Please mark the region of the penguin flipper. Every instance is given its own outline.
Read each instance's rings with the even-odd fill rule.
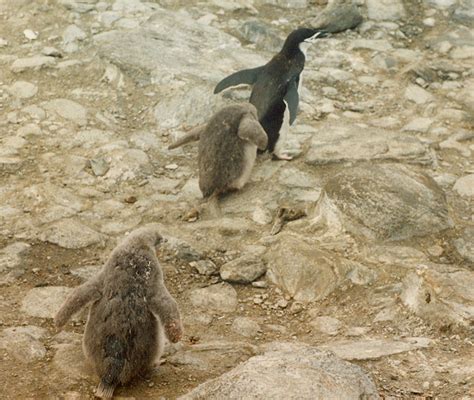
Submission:
[[[238,71],[228,76],[219,82],[216,86],[214,90],[214,94],[218,93],[229,87],[236,86],[240,84],[246,84],[251,85],[255,83],[258,77],[259,73],[263,70],[264,66]]]
[[[208,125],[204,124],[198,126],[194,128],[174,143],[168,146],[168,150],[171,150],[179,147],[190,142],[199,140],[202,133],[206,127]]]
[[[298,107],[299,102],[298,85],[299,77],[290,81],[288,85],[286,94],[284,98],[288,106],[290,115],[289,124],[292,125],[296,118]]]
[[[239,125],[237,134],[241,139],[252,143],[257,145],[258,149],[263,150],[267,149],[268,138],[266,133],[258,121],[252,116],[246,113],[241,119]]]

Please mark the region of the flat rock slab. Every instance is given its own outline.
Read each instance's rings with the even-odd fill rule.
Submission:
[[[29,82],[22,81],[18,81],[6,89],[14,96],[18,98],[25,99],[33,97],[38,91],[38,87],[35,85]]]
[[[189,393],[179,398],[181,400],[219,400],[223,399],[230,400],[250,399],[295,400],[362,399],[372,400],[379,398],[375,385],[360,367],[341,360],[332,353],[305,345],[294,344],[288,345],[278,343],[275,349],[267,351],[265,354],[253,357],[237,367],[221,376],[200,385]]]
[[[359,166],[342,171],[329,179],[324,189],[328,198],[339,210],[343,226],[350,232],[358,236],[364,236],[371,239],[386,240],[400,240],[437,233],[450,227],[451,223],[448,217],[447,205],[444,193],[432,178],[426,175],[417,173],[406,167],[394,164],[385,164],[376,166]]]
[[[415,272],[408,273],[403,282],[402,292],[400,297],[403,303],[413,312],[422,318],[435,325],[440,326],[448,326],[451,324],[459,324],[468,327],[474,323],[474,271],[442,265],[432,264],[428,264],[430,267],[420,268]]]
[[[195,289],[190,292],[190,299],[193,305],[193,306],[216,312],[233,312],[237,306],[237,294],[234,288],[230,285],[226,283],[222,283],[199,289]]]
[[[42,56],[37,56],[35,57],[21,58],[14,61],[11,67],[12,72],[18,73],[23,72],[29,70],[37,70],[48,67],[52,67],[56,65],[56,60],[54,57]]]
[[[65,119],[73,122],[81,126],[87,125],[87,110],[81,105],[76,102],[66,99],[55,99],[42,103],[42,107],[48,111],[53,113]]]
[[[23,363],[29,363],[43,359],[46,355],[46,349],[39,339],[40,339],[46,335],[46,329],[34,326],[20,326],[4,329],[0,334],[0,347],[17,360]]]
[[[402,0],[367,0],[367,10],[369,19],[380,20],[398,20],[402,18],[406,15]]]
[[[80,342],[74,343],[55,344],[56,350],[53,360],[53,364],[57,370],[66,376],[72,381],[77,381],[87,379],[92,376],[92,371],[90,370],[83,353],[82,346]]]
[[[190,346],[186,346],[181,350],[166,359],[168,362],[174,365],[181,366],[190,366],[195,369],[202,371],[206,371],[223,372],[229,368],[238,364],[259,353],[258,348],[250,344],[244,342],[222,341],[211,341],[213,342],[202,343]]]
[[[397,341],[382,339],[371,339],[356,341],[343,341],[332,343],[327,345],[319,346],[319,348],[333,351],[337,356],[345,360],[370,360],[418,349],[428,347],[432,344],[432,340],[428,338],[417,337]]]
[[[317,131],[312,138],[310,148],[306,156],[306,162],[311,165],[321,165],[346,162],[371,161],[377,160],[381,161],[388,160],[420,164],[432,164],[433,160],[427,145],[423,143],[414,137],[376,128],[361,127],[353,124],[327,123],[318,127]]]
[[[95,244],[103,243],[103,236],[90,228],[72,219],[65,219],[52,224],[40,234],[40,240],[56,244],[64,248],[73,249],[83,248]]]
[[[66,298],[73,289],[67,287],[57,286],[50,286],[46,287],[40,287],[31,289],[26,295],[22,301],[21,310],[23,312],[30,316],[44,318],[53,318]]]

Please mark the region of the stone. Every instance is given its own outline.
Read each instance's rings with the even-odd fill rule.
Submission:
[[[360,166],[345,170],[328,179],[325,189],[327,199],[322,200],[322,207],[316,211],[317,218],[324,218],[323,215],[329,213],[334,216],[334,206],[340,223],[348,232],[374,240],[402,240],[414,237],[435,234],[451,226],[451,222],[448,217],[447,205],[444,193],[434,180],[426,175],[415,172],[406,167],[397,165],[384,164],[374,168],[370,166]]]
[[[38,91],[38,87],[35,85],[29,82],[21,81],[17,81],[7,89],[14,96],[21,99],[25,99],[30,98],[36,95]]]
[[[67,53],[73,53],[79,50],[79,46],[78,42],[83,40],[88,36],[82,30],[75,25],[71,25],[63,32],[63,40],[62,49]]]
[[[453,188],[460,196],[469,197],[474,197],[474,174],[469,174],[471,175],[466,175],[458,179],[455,184]]]
[[[75,123],[80,126],[83,126],[87,124],[87,110],[81,105],[76,102],[67,99],[63,99],[59,98],[42,103],[42,107],[46,109],[47,111],[55,114],[65,119]]]
[[[436,264],[429,264],[429,266],[420,266],[415,272],[411,272],[407,274],[403,281],[402,292],[400,296],[403,303],[408,309],[427,321],[435,325],[448,326],[452,324],[467,326],[473,325],[474,317],[474,294],[472,289],[474,282],[474,271]]]
[[[358,49],[366,50],[370,50],[374,51],[383,52],[392,50],[392,46],[389,41],[385,40],[367,39],[356,39],[352,41],[351,40],[350,49],[355,50],[360,50]]]
[[[193,306],[212,312],[222,313],[234,312],[237,306],[237,293],[233,287],[226,283],[210,285],[209,287],[197,289],[193,289],[190,293],[190,299]]]
[[[41,343],[40,339],[47,335],[46,329],[31,325],[29,326],[22,326],[7,328],[0,333],[0,348],[22,363],[31,363],[43,359],[46,355],[46,347]]]
[[[243,336],[248,337],[255,337],[261,330],[259,324],[252,319],[247,317],[237,317],[232,324],[231,329],[236,333]]]
[[[337,319],[332,317],[326,316],[322,316],[316,318],[310,322],[310,325],[318,331],[325,334],[332,336],[337,335],[342,327],[342,322]]]
[[[24,36],[29,40],[36,40],[38,37],[38,32],[35,32],[30,29],[25,29],[23,32]]]
[[[64,219],[53,223],[46,228],[44,230],[40,235],[40,240],[56,244],[61,247],[69,249],[77,249],[103,243],[103,236],[87,226],[73,219]]]
[[[420,117],[418,117],[409,122],[409,123],[402,128],[402,131],[408,131],[424,133],[428,132],[429,128],[430,128],[434,121],[430,118]]]
[[[255,6],[259,6],[267,4],[275,5],[282,8],[287,8],[291,9],[296,8],[307,8],[308,6],[309,0],[254,0],[255,4]]]
[[[264,257],[268,265],[267,277],[297,301],[306,303],[323,299],[338,287],[344,280],[345,275],[351,268],[350,263],[336,254],[320,249],[315,245],[308,244],[303,237],[285,232],[281,232]]]
[[[183,240],[174,237],[166,236],[167,242],[162,244],[162,246],[173,253],[175,257],[181,260],[188,262],[197,261],[204,257],[200,252],[191,245]]]
[[[262,262],[261,258],[253,255],[245,255],[222,265],[220,269],[220,275],[223,280],[234,283],[241,283],[243,284],[250,283],[262,276],[266,271],[266,265]]]
[[[244,361],[258,353],[258,348],[246,342],[216,340],[208,342],[189,345],[184,345],[181,350],[166,359],[170,364],[178,366],[188,366],[198,371],[204,371],[207,373],[223,373],[230,368]]]
[[[43,55],[48,56],[60,58],[62,57],[62,55],[60,51],[54,47],[46,46],[41,51]]]
[[[266,225],[271,223],[273,219],[272,213],[268,210],[262,205],[257,205],[254,210],[252,214],[252,220],[258,224],[261,225]]]
[[[362,336],[366,334],[370,331],[371,328],[369,327],[349,327],[346,332],[346,335],[350,337],[353,337]]]
[[[463,231],[462,236],[458,238],[453,241],[455,248],[464,259],[474,264],[474,228],[468,227]]]
[[[392,355],[428,347],[432,344],[432,339],[421,337],[410,337],[402,340],[378,339],[370,339],[355,341],[346,340],[332,343],[320,346],[321,349],[326,349],[334,352],[339,357],[345,360],[351,361],[354,360],[373,360]]]
[[[396,160],[402,162],[418,164],[432,164],[434,161],[427,145],[411,135],[401,134],[379,128],[361,127],[355,124],[348,124],[338,121],[321,123],[319,132],[311,138],[310,147],[306,155],[306,163],[311,165],[340,164],[346,162]]]
[[[461,1],[461,4],[455,8],[452,16],[453,20],[457,22],[465,25],[469,27],[473,27],[474,17],[474,9],[473,5],[472,0]],[[0,46],[1,48],[1,43]]]
[[[332,33],[337,33],[348,29],[352,29],[358,26],[363,20],[362,16],[359,11],[356,5],[344,0],[332,1],[317,17],[316,17],[308,21],[308,25],[316,29],[323,29]]]
[[[79,13],[87,13],[94,10],[96,7],[95,3],[97,2],[94,0],[59,0],[59,4],[63,5],[66,9]]]
[[[95,176],[103,176],[109,171],[110,167],[107,161],[102,157],[98,157],[93,159],[89,160],[91,168]]]
[[[209,276],[213,275],[217,275],[219,273],[218,268],[215,264],[215,263],[210,260],[199,260],[197,261],[193,261],[189,264],[197,270],[199,274]]]
[[[281,49],[283,44],[283,40],[277,31],[269,27],[265,24],[257,20],[250,20],[243,23],[239,29],[239,33],[247,40],[252,43],[256,43],[257,47],[268,51],[277,52]]]
[[[35,105],[32,105],[22,108],[22,112],[26,113],[32,118],[38,120],[43,120],[46,116],[46,115],[45,111],[41,108]],[[39,134],[41,131],[40,127],[34,124],[28,124],[25,126],[35,126],[35,129],[37,131],[32,133],[34,134]]]
[[[422,88],[416,85],[410,84],[406,89],[404,94],[405,98],[419,105],[424,104],[433,100],[433,96],[429,92]]]
[[[22,257],[28,253],[31,247],[29,244],[21,242],[17,242],[0,249],[0,272],[9,271],[7,270],[15,269],[21,266],[23,262]]]
[[[255,356],[228,372],[216,378],[203,383],[184,396],[179,397],[179,400],[195,400],[202,399],[211,400],[226,399],[230,400],[247,399],[272,399],[277,400],[290,399],[307,400],[340,399],[362,399],[372,400],[379,399],[375,385],[367,376],[360,367],[341,360],[332,353],[302,344],[271,343],[264,355]]]
[[[456,4],[458,0],[422,0],[426,3],[430,6],[431,6],[442,9],[446,9]]]
[[[39,287],[30,289],[22,301],[21,311],[32,317],[49,318],[53,318],[67,297],[73,289],[61,286],[47,286],[45,287]]]
[[[398,20],[404,18],[406,14],[404,6],[402,0],[367,0],[366,2],[368,15],[369,19],[378,20]]]
[[[37,57],[20,58],[14,61],[11,67],[12,72],[17,73],[23,72],[27,70],[37,70],[48,67],[53,67],[56,63],[55,58],[46,56],[35,56]]]

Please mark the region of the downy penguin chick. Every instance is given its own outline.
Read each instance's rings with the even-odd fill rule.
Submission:
[[[299,28],[290,33],[285,42],[281,51],[277,54],[266,64],[260,67],[242,70],[230,75],[219,82],[215,88],[214,93],[218,93],[227,88],[241,84],[253,85],[250,98],[250,102],[257,108],[259,120],[268,136],[268,151],[274,154],[276,158],[287,160],[291,159],[282,148],[287,134],[296,117],[299,100],[299,90],[301,84],[307,49],[315,40],[326,37],[328,33],[322,30],[303,28]]]
[[[229,191],[241,189],[248,180],[256,158],[257,149],[265,149],[267,145],[267,135],[258,121],[256,108],[251,103],[242,103],[224,107],[211,117],[210,121],[206,125],[195,128],[184,137],[168,148],[172,149],[192,140],[199,140],[198,158],[199,176],[199,186],[204,198],[216,197]]]
[[[91,302],[83,340],[83,350],[87,360],[91,363],[100,379],[95,396],[105,399],[111,399],[116,386],[126,384],[134,377],[146,371],[161,354],[163,349],[164,332],[171,342],[178,342],[182,335],[182,324],[177,304],[164,285],[162,269],[155,254],[155,248],[163,239],[155,227],[146,227],[135,230],[113,250],[102,270],[94,277],[75,289],[61,307],[55,317],[56,327],[62,327],[72,315]]]

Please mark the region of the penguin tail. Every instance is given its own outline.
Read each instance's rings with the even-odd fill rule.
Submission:
[[[110,385],[106,383],[102,380],[99,384],[95,392],[95,396],[102,399],[112,399],[114,390],[115,390],[116,385]]]
[[[105,346],[105,357],[103,360],[103,367],[101,376],[101,380],[96,391],[95,396],[104,399],[111,399],[115,388],[120,381],[120,377],[125,363],[125,346],[122,340],[113,335],[106,337]]]

